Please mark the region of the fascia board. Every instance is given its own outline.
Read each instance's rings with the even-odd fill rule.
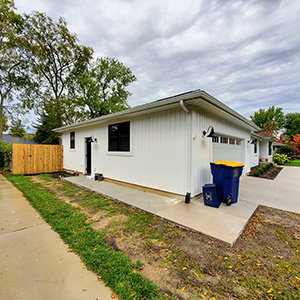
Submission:
[[[152,102],[131,108],[118,112],[96,118],[74,124],[65,126],[58,128],[54,129],[53,131],[60,133],[76,129],[93,126],[93,125],[98,124],[110,123],[128,118],[139,116],[141,115],[153,113],[177,107],[180,107],[179,100],[189,100],[195,98],[199,91],[198,91],[177,95],[176,96]]]
[[[133,117],[139,116],[178,107],[176,106],[180,107],[180,101],[182,100],[188,103],[193,105],[197,103],[201,99],[226,112],[230,115],[234,117],[231,121],[237,119],[244,123],[253,130],[260,130],[260,128],[250,121],[226,105],[202,90],[197,90],[195,91],[189,92],[182,94],[177,95],[167,98],[148,103],[125,110],[96,118],[89,120],[66,126],[54,129],[53,131],[60,133],[77,129],[89,127],[100,124],[105,124],[115,122]]]

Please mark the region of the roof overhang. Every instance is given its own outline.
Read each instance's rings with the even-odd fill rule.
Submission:
[[[233,122],[237,123],[241,126],[245,127],[252,131],[261,130],[258,126],[218,100],[202,90],[194,91],[159,100],[138,106],[132,108],[96,118],[66,126],[54,129],[54,131],[60,133],[93,126],[103,124],[122,121],[122,120],[147,114],[155,113],[161,111],[168,110],[173,108],[180,107],[180,100],[184,101],[185,105],[190,106],[197,106],[214,114],[224,117],[224,118],[233,120]]]
[[[251,135],[252,137],[257,138],[263,140],[275,141],[275,139],[271,137],[256,133],[252,132]]]

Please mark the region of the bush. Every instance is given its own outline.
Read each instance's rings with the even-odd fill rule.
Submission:
[[[261,167],[256,171],[254,172],[254,176],[258,177],[264,173],[266,172],[273,167],[274,164],[272,163],[270,163]]]
[[[294,158],[297,153],[294,147],[286,145],[281,147],[276,151],[276,154],[284,154],[291,158]]]
[[[10,164],[12,156],[12,145],[3,141],[0,141],[0,168],[5,168],[7,171],[8,167],[10,170]]]
[[[259,171],[255,171],[254,174],[254,176],[259,177],[260,176],[260,172]]]
[[[277,164],[282,165],[289,161],[289,159],[288,155],[284,154],[275,154],[273,157],[273,162]]]

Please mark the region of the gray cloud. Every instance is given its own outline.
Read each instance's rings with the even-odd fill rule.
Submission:
[[[128,102],[132,106],[195,89],[203,89],[247,117],[260,108],[266,108],[272,105],[282,107],[286,113],[300,111],[300,90],[299,86],[300,70],[300,37],[298,33],[300,28],[300,4],[298,0],[266,1],[186,0],[143,1],[133,0],[128,1],[116,0],[85,1],[75,0],[15,0],[19,13],[35,10],[42,11],[56,19],[61,16],[67,20],[69,29],[78,34],[81,43],[94,48],[96,56],[114,56],[131,68],[139,80],[129,87],[133,95]]]

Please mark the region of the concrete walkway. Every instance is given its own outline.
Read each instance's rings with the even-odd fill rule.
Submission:
[[[85,269],[83,264],[78,256],[71,252],[69,252],[67,247],[60,238],[32,207],[17,189],[0,174],[0,299],[11,300],[80,300],[84,299],[89,300],[106,300],[111,299],[111,290],[99,282],[96,275]]]
[[[117,200],[154,214],[158,216],[178,224],[201,232],[231,244],[233,244],[254,212],[258,204],[241,200],[236,204],[229,207],[222,203],[219,209],[207,206],[205,206],[202,199],[186,204],[180,200],[170,198],[132,188],[109,182],[103,181],[99,182],[88,179],[84,176],[79,176],[75,177],[67,177],[65,180],[103,195]]]
[[[104,181],[99,182],[90,180],[83,176],[64,178],[68,181],[106,196],[128,204],[166,219],[181,225],[198,231],[228,243],[232,245],[237,239],[252,215],[260,204],[293,212],[300,213],[300,195],[299,197],[300,168],[294,167],[285,167],[274,180],[269,180],[245,176],[241,177],[240,184],[239,199],[237,203],[229,207],[222,203],[219,209],[204,205],[202,197],[194,202],[187,204],[179,200],[161,196],[147,192]]]

